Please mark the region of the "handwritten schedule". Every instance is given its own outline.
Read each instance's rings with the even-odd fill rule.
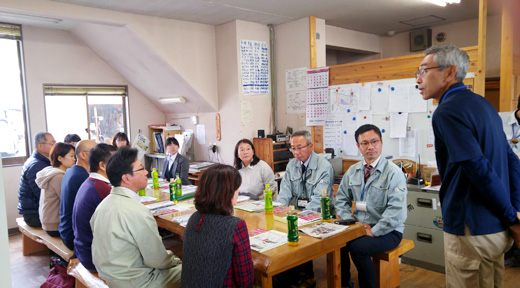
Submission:
[[[245,40],[241,40],[240,43],[241,67],[242,85],[242,91],[244,95],[261,94],[269,94],[268,63],[268,53],[267,42]]]

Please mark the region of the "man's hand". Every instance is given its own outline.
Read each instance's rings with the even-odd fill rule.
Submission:
[[[366,231],[366,235],[372,237],[374,237],[373,233],[371,231],[371,226],[367,224],[360,222],[356,222],[356,224],[358,224],[364,226],[364,227]],[[519,235],[520,237],[520,234]]]

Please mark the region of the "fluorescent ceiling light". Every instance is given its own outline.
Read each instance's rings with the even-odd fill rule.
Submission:
[[[63,21],[62,19],[58,19],[54,18],[39,16],[30,15],[15,13],[4,12],[0,12],[0,17],[6,17],[16,19],[16,18],[21,19],[33,20],[38,21],[53,23],[58,24]]]
[[[429,2],[433,4],[435,4],[439,6],[443,6],[442,7],[446,6],[446,2],[439,0],[425,0],[423,1]]]
[[[180,104],[185,103],[186,100],[181,96],[177,97],[163,97],[159,98],[159,102],[162,104]]]

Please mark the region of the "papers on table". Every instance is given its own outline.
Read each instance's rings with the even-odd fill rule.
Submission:
[[[153,203],[145,206],[151,210],[155,210],[161,208],[174,205],[174,202],[172,201],[163,201],[161,202]]]
[[[172,218],[172,222],[173,221],[179,224],[181,226],[185,228],[188,222],[188,221],[192,215],[193,214],[188,214],[184,215],[178,216]]]
[[[234,208],[250,212],[260,212],[265,210],[265,201],[263,200],[259,200],[257,201],[251,202],[238,205],[237,204]],[[277,207],[282,205],[282,204],[277,202],[273,202],[273,207]]]
[[[250,246],[252,250],[256,251],[261,253],[270,249],[283,245],[287,243],[287,233],[285,233],[274,230],[267,231],[262,229],[257,229],[250,232]]]
[[[140,196],[140,201],[141,203],[146,202],[156,201],[157,199],[155,197],[147,196]]]
[[[150,209],[150,210],[154,216],[158,216],[171,214],[188,210],[189,208],[183,205],[174,204],[174,202],[170,201],[163,201],[161,202],[153,203],[145,206]]]
[[[349,226],[343,225],[339,225],[326,222],[322,222],[314,225],[299,229],[299,231],[300,231],[305,234],[316,238],[324,239],[334,235],[340,233],[349,229]]]
[[[239,195],[237,201],[237,203],[245,201],[250,200],[250,197],[248,196],[243,195]]]
[[[307,225],[313,223],[318,222],[322,220],[321,213],[312,211],[313,210],[306,210],[299,213],[298,214],[298,225],[301,226]],[[280,222],[287,223],[286,213],[282,213],[278,214],[274,213],[274,218],[275,220]]]

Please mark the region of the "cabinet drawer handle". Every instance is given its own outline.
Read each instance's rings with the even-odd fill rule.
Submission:
[[[432,199],[422,198],[417,198],[417,206],[420,207],[433,208],[432,201],[433,203]]]
[[[430,234],[421,233],[417,233],[417,237],[416,235],[418,241],[429,243],[432,243],[432,235]]]

